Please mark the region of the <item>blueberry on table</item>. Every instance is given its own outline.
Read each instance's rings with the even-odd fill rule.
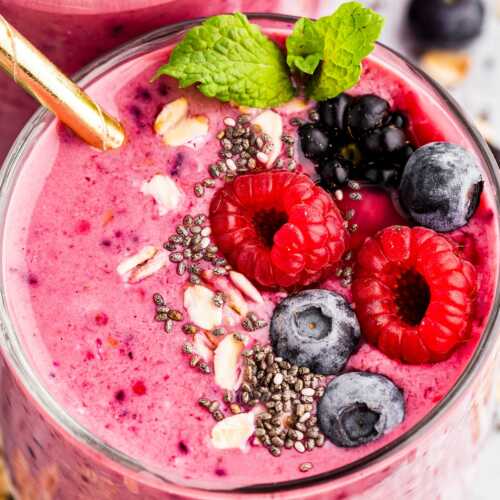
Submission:
[[[330,140],[327,133],[316,125],[312,123],[306,123],[299,128],[299,135],[303,152],[305,157],[314,161],[317,160],[328,153],[331,148],[330,144]]]
[[[318,110],[321,123],[326,127],[330,129],[343,130],[346,124],[346,110],[351,103],[353,98],[347,94],[343,93],[333,98],[319,103]]]
[[[362,372],[353,372],[339,375],[329,383],[324,394],[318,405],[318,420],[321,431],[336,445],[340,447],[356,447],[377,439],[387,433],[403,421],[405,414],[404,396],[401,390],[389,379],[381,375]]]
[[[381,126],[385,121],[389,114],[389,103],[376,95],[368,94],[356,98],[349,107],[347,113],[347,126],[349,131],[353,138],[358,139],[367,132]]]
[[[484,6],[482,0],[412,0],[408,13],[409,25],[415,34],[425,45],[449,47],[461,46],[477,37],[481,32],[484,19]]]
[[[274,353],[278,356],[294,364],[307,367],[315,373],[326,375],[336,374],[344,367],[351,355],[357,347],[360,339],[360,330],[358,321],[353,311],[345,299],[337,293],[321,289],[311,289],[288,297],[279,304],[274,311],[270,327],[270,335]]]
[[[463,147],[454,144],[442,142],[434,142],[417,149],[410,158],[404,170],[400,186],[399,196],[401,205],[416,224],[441,232],[449,232],[464,226],[473,215],[479,203],[483,185],[482,175],[475,157]]]

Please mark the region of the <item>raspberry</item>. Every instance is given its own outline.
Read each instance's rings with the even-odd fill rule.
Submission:
[[[227,184],[215,194],[210,206],[210,218],[213,237],[216,244],[235,268],[257,284],[267,288],[294,288],[311,284],[323,278],[341,258],[346,248],[347,234],[344,228],[342,216],[330,196],[306,175],[279,171],[268,171],[238,176],[231,184]]]
[[[367,239],[358,254],[352,291],[358,317],[364,337],[388,356],[409,364],[416,364],[440,361],[449,357],[456,346],[470,337],[472,308],[475,299],[477,278],[474,266],[460,256],[455,245],[446,238],[429,229],[419,227],[391,226]]]

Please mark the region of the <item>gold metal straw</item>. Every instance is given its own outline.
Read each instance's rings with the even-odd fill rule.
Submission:
[[[103,150],[118,148],[122,145],[125,139],[125,134],[122,126],[117,120],[106,113],[85,93],[66,76],[0,15],[0,66],[19,84],[35,97],[41,104],[49,109],[65,124],[90,145]]]

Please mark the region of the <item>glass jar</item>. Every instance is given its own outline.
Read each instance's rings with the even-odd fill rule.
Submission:
[[[10,298],[5,292],[5,274],[10,256],[6,250],[8,231],[8,211],[11,206],[13,189],[23,170],[23,163],[36,143],[53,122],[53,117],[41,109],[27,125],[16,142],[0,174],[1,273],[0,277],[2,336],[2,408],[0,419],[7,461],[21,499],[52,499],[85,498],[126,500],[135,498],[160,499],[172,498],[221,499],[251,498],[263,494],[282,499],[312,499],[357,498],[370,499],[403,498],[407,500],[436,498],[457,500],[468,496],[467,481],[473,470],[472,463],[488,430],[494,403],[493,390],[500,324],[498,278],[493,310],[486,329],[473,356],[464,371],[450,391],[421,422],[382,448],[347,466],[319,475],[310,474],[303,479],[285,483],[259,484],[238,491],[211,491],[192,488],[170,482],[159,473],[146,467],[140,462],[107,445],[85,429],[64,410],[38,378],[29,357],[23,348],[20,333],[15,331]],[[432,104],[433,119],[449,129],[454,139],[475,153],[495,194],[497,226],[500,194],[500,174],[485,143],[448,94],[399,55],[379,44],[371,57],[414,85],[422,100]],[[80,83],[84,88],[126,63],[176,42],[193,23],[187,22],[161,29],[138,39],[94,62],[80,74]],[[288,31],[295,18],[269,15],[253,18],[265,29]]]

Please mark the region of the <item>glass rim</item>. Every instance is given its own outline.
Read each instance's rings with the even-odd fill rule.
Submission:
[[[138,460],[106,444],[85,428],[64,409],[38,380],[34,371],[27,361],[8,314],[4,289],[0,286],[0,327],[2,331],[1,346],[3,354],[10,362],[9,369],[13,370],[20,383],[48,415],[66,433],[95,452],[103,454],[109,461],[108,465],[116,464],[132,471],[146,473],[167,485],[173,485],[181,491],[199,492],[200,496],[215,493],[220,496],[233,493],[273,493],[307,488],[346,478],[351,474],[359,473],[377,465],[388,456],[395,456],[418,438],[452,406],[470,385],[494,349],[495,343],[494,325],[499,320],[500,298],[499,268],[497,271],[495,297],[488,322],[472,356],[461,374],[443,399],[417,423],[401,435],[384,446],[353,462],[324,473],[277,483],[254,485],[230,490],[197,488],[173,482],[145,466]],[[138,37],[101,56],[80,70],[74,77],[81,85],[87,85],[134,56],[137,49],[155,49],[154,45],[204,20],[203,17],[166,26]],[[500,214],[500,171],[487,144],[475,127],[464,115],[454,98],[443,88],[401,54],[383,44],[378,43],[384,50],[400,59],[413,72],[431,86],[464,128],[477,148],[489,172],[496,196],[496,208]],[[0,221],[4,222],[7,204],[5,192],[9,193],[21,163],[18,161],[29,145],[33,135],[42,133],[54,119],[47,110],[41,108],[30,119],[20,133],[5,160],[0,172]],[[251,19],[293,23],[298,17],[281,14],[253,13],[247,15]],[[0,271],[0,282],[4,271],[2,264]],[[497,217],[497,228],[500,222]]]
[[[142,5],[138,5],[137,0],[121,0],[112,5],[103,6],[103,0],[72,0],[61,7],[60,1],[56,0],[17,0],[17,2],[27,8],[47,12],[55,10],[59,13],[68,15],[73,14],[79,14],[86,15],[97,14],[101,15],[114,13],[125,10],[139,10],[157,7],[176,1],[177,0],[147,0],[147,4]],[[93,11],[96,7],[100,8],[99,12]]]

